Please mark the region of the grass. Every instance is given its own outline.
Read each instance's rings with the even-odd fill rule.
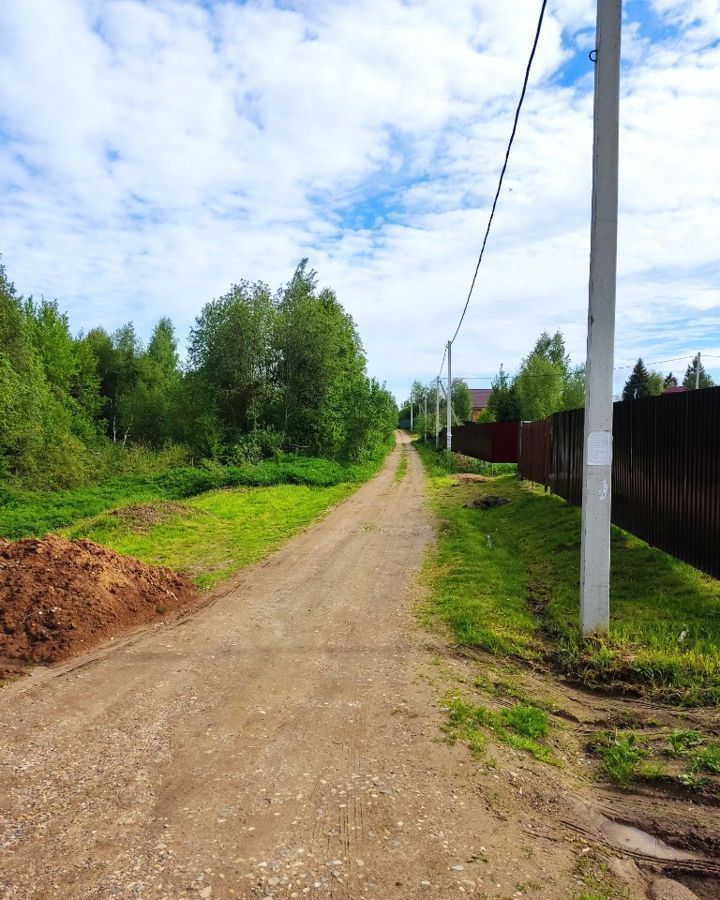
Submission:
[[[611,732],[600,732],[591,743],[590,748],[600,759],[603,774],[610,780],[626,790],[634,782],[661,779],[669,783],[675,782],[692,789],[706,788],[709,784],[709,776],[720,775],[720,743],[695,729],[675,729],[668,734],[643,737],[630,730],[617,729]]]
[[[519,704],[499,710],[473,704],[465,699],[461,693],[454,692],[445,697],[442,705],[449,716],[443,729],[450,743],[461,741],[467,744],[473,756],[478,757],[484,753],[488,730],[497,739],[515,749],[527,752],[542,762],[558,764],[551,750],[543,741],[550,729],[546,713],[540,708],[526,704]]]
[[[708,705],[720,702],[720,582],[614,528],[612,533],[611,634],[604,640],[581,641],[578,628],[580,510],[511,475],[500,475],[483,484],[454,485],[448,455],[417,444],[430,478],[432,502],[442,522],[436,555],[428,567],[434,614],[448,625],[457,643],[479,647],[498,655],[551,664],[585,684],[646,693],[656,699],[687,705]],[[503,506],[486,510],[466,508],[467,501],[483,494],[498,494],[511,501]]]
[[[399,462],[394,473],[393,480],[394,484],[399,484],[403,479],[407,473],[408,469],[408,454],[407,447],[403,445]]]
[[[101,484],[79,488],[44,492],[27,492],[4,487],[0,489],[0,538],[15,539],[30,536],[40,536],[119,506],[165,500],[180,500],[222,487],[253,486],[267,486],[285,484],[331,487],[345,483],[359,484],[375,473],[384,458],[384,454],[364,464],[345,464],[330,460],[289,455],[244,466],[222,466],[211,464],[195,467],[175,468],[158,475],[146,474],[113,478]]]
[[[84,537],[150,564],[161,565],[189,574],[199,587],[207,589],[244,567],[262,558],[350,493],[355,488],[351,483],[325,487],[314,487],[303,485],[278,485],[265,488],[247,488],[216,490],[191,499],[164,517],[161,503],[152,507],[158,514],[156,524],[137,524],[135,506],[125,512],[121,509],[87,519],[65,530],[65,535],[72,538]]]
[[[624,732],[617,731],[603,733],[596,742],[594,748],[601,760],[604,773],[614,782],[623,788],[627,788],[631,782],[638,779],[641,773],[641,768],[649,753],[638,737],[632,732]]]

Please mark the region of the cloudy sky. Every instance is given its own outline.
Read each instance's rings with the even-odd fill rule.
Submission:
[[[201,305],[243,278],[279,285],[289,278],[300,257],[308,256],[322,283],[332,286],[359,326],[371,372],[403,398],[412,379],[431,380],[438,372],[444,343],[454,331],[472,275],[535,28],[541,0],[247,0],[2,0],[0,11],[0,247],[9,275],[21,293],[57,297],[76,331],[100,323],[111,329],[131,319],[144,337],[162,314],[174,319],[182,344]],[[621,204],[616,362],[623,367],[641,354],[649,361],[686,357],[657,367],[681,373],[695,350],[707,352],[707,367],[720,376],[720,0],[626,0],[623,42]],[[512,371],[543,329],[562,329],[574,360],[583,361],[586,321],[591,167],[594,0],[549,0],[539,50],[495,224],[470,310],[453,349],[456,374],[491,377],[502,361]]]

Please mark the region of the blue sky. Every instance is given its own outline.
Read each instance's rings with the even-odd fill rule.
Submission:
[[[432,380],[462,308],[487,218],[541,0],[416,0],[195,2],[188,0],[7,0],[0,7],[0,251],[19,292],[57,298],[76,329],[133,321],[144,337],[163,314],[173,318],[182,344],[202,304],[243,278],[281,285],[305,255],[357,321],[371,371],[402,399],[413,379]],[[620,236],[616,351],[618,388],[637,355],[679,373],[699,349],[720,381],[720,169],[716,160],[720,137],[720,0],[626,0],[623,45]],[[454,348],[455,370],[484,386],[502,363],[512,372],[543,329],[564,331],[573,361],[583,361],[587,298],[592,122],[592,65],[587,57],[594,44],[593,0],[551,0],[501,202],[473,302]]]

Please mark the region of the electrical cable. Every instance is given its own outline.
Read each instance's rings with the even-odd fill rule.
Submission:
[[[532,47],[526,69],[519,101],[516,110],[512,129],[498,183],[480,252],[464,308],[452,339],[451,344],[455,340],[461,327],[470,302],[486,247],[494,216],[501,191],[504,178],[508,165],[511,149],[515,138],[520,114],[526,93],[532,65],[538,44],[547,3],[547,0],[543,0]]]

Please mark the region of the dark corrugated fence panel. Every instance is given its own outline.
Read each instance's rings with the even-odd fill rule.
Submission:
[[[640,538],[714,576],[720,577],[720,391],[719,387],[614,403],[613,433],[612,522]],[[573,505],[581,504],[584,411],[575,410],[555,414],[543,423],[522,423],[520,470],[522,476],[546,485]],[[535,435],[548,434],[548,468],[543,467],[541,450]]]
[[[512,463],[518,462],[518,452],[519,422],[503,422],[501,423],[468,423],[464,425],[454,427],[452,431],[452,447],[453,451],[493,463],[507,462]],[[440,446],[444,446],[444,438],[445,430],[443,430],[443,442]]]

